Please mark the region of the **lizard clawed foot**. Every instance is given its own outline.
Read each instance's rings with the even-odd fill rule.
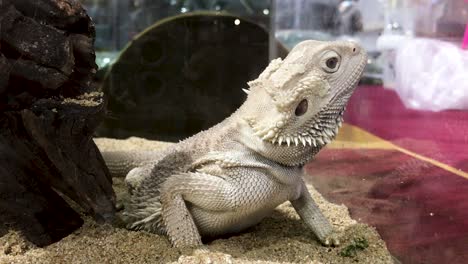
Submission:
[[[325,246],[338,246],[340,245],[340,241],[339,239],[340,235],[336,232],[334,231],[329,234],[321,239],[320,239],[322,244]]]
[[[194,249],[190,255],[183,255],[179,257],[177,263],[192,264],[217,264],[225,263],[229,264],[234,262],[231,255],[219,252],[214,252],[210,251],[207,247],[199,247],[201,248]]]

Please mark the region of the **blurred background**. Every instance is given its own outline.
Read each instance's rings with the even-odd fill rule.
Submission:
[[[254,27],[264,30],[269,40],[269,60],[284,55],[283,46],[286,50],[305,39],[330,40],[342,39],[360,42],[370,54],[368,65],[363,81],[370,84],[382,84],[386,87],[395,89],[407,107],[430,110],[457,109],[467,109],[466,96],[466,79],[462,74],[466,60],[461,48],[468,17],[466,1],[458,0],[318,0],[172,0],[82,0],[96,24],[96,38],[97,62],[101,70],[98,76],[102,79],[108,67],[114,63],[121,51],[146,30],[156,23],[173,19],[181,15],[205,12],[205,16],[234,16],[252,23]],[[457,100],[437,83],[427,84],[433,81],[421,76],[417,83],[411,83],[406,76],[413,77],[413,69],[426,72],[433,79],[445,82],[450,81],[461,84],[455,93]],[[457,65],[447,69],[448,73],[436,70],[444,67],[449,61]],[[252,35],[246,27],[238,26],[244,36]],[[214,35],[226,34],[230,29],[219,29]],[[424,96],[420,91],[422,85],[432,96]],[[207,31],[213,30],[205,24],[197,28]],[[414,63],[416,57],[427,67]],[[440,52],[441,48],[450,52]],[[191,40],[178,39],[178,42]],[[205,40],[198,40],[199,44]]]
[[[465,49],[468,41],[468,2],[461,0],[186,0],[82,0],[96,25],[96,61],[100,68],[94,83],[107,94],[108,116],[95,135],[101,137],[126,138],[134,136],[160,140],[177,141],[218,123],[240,106],[245,97],[240,88],[246,88],[246,82],[255,79],[272,58],[286,56],[289,49],[304,39],[358,41],[370,54],[363,79],[347,107],[344,126],[335,142],[319,154],[316,160],[307,166],[308,178],[328,200],[347,205],[354,218],[375,226],[398,261],[402,263],[466,263],[468,257],[468,122],[468,54]]]

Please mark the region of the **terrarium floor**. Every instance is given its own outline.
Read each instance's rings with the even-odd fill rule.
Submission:
[[[468,111],[449,111],[437,112],[410,110],[405,108],[394,91],[388,90],[381,87],[366,86],[358,88],[351,100],[345,119],[347,123],[341,130],[336,141],[323,151],[307,166],[308,178],[325,197],[333,202],[346,204],[352,216],[376,227],[392,253],[403,263],[464,263],[468,257],[468,191]]]

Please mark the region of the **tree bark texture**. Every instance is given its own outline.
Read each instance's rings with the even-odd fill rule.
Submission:
[[[103,117],[105,108],[101,94],[93,90],[90,83],[97,69],[93,45],[94,39],[94,26],[78,0],[0,0],[0,222],[6,227],[20,230],[26,238],[37,245],[42,246],[55,242],[80,227],[83,222],[80,212],[91,215],[98,221],[113,222],[115,213],[115,195],[112,189],[112,179],[97,148],[92,139],[93,134]]]

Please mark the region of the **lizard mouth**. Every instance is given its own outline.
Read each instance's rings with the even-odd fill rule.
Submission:
[[[291,147],[316,148],[320,148],[334,140],[342,124],[343,120],[344,107],[332,106],[326,106],[315,115],[316,116],[290,134],[286,130],[275,128],[264,128],[260,126],[257,126],[255,122],[251,120],[247,120],[247,121],[255,136],[256,136],[262,141],[270,144],[287,148]]]
[[[338,131],[342,124],[344,109],[338,110],[326,108],[319,112],[316,117],[299,129],[300,132],[293,135],[288,135],[278,134],[270,140],[263,140],[277,146],[288,147],[294,146],[299,147],[310,147],[319,148],[331,142],[335,138]]]

